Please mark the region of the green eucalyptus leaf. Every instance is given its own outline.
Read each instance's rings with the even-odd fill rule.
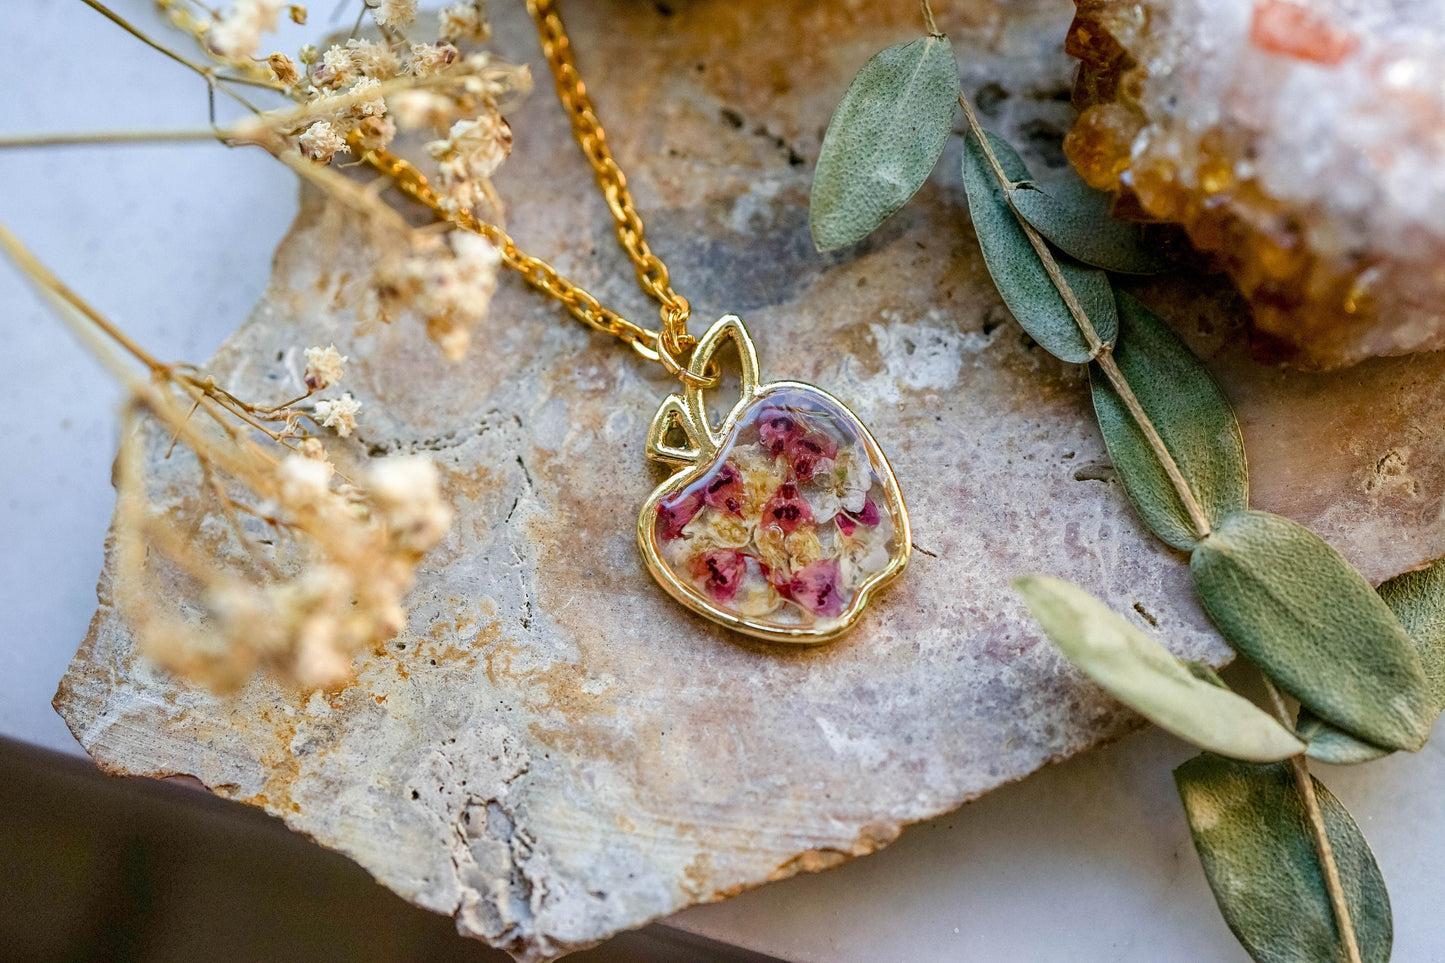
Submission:
[[[1224,518],[1191,554],[1191,572],[1205,609],[1230,643],[1248,655],[1264,672],[1322,718],[1370,742],[1388,748],[1417,750],[1424,744],[1436,714],[1419,659],[1410,638],[1380,596],[1342,556],[1312,532],[1289,519],[1259,511],[1242,511]]]
[[[1113,353],[1115,361],[1173,458],[1211,525],[1228,515],[1248,507],[1247,465],[1241,432],[1230,403],[1199,360],[1158,316],[1125,292],[1116,292],[1120,329],[1119,340]],[[1090,381],[1096,415],[1109,455],[1133,505],[1152,531],[1168,545],[1188,551],[1197,543],[1196,530],[1182,501],[1140,428],[1103,372],[1096,364],[1090,366]]]
[[[1225,921],[1257,963],[1332,963],[1346,959],[1307,818],[1306,808],[1289,763],[1259,765],[1237,762],[1206,753],[1183,764],[1173,773],[1198,854]],[[1386,963],[1390,958],[1393,936],[1392,914],[1385,883],[1373,855],[1348,810],[1316,779],[1313,784],[1364,963]]]
[[[1306,755],[1323,762],[1340,765],[1350,765],[1373,761],[1391,754],[1395,751],[1380,747],[1352,736],[1323,720],[1307,709],[1302,708],[1296,721],[1296,731],[1308,745]]]
[[[963,157],[963,179],[971,216],[987,268],[1006,305],[1027,333],[1045,350],[1066,362],[1085,363],[1092,359],[1089,346],[1014,213],[977,137],[971,131],[965,138]],[[1119,324],[1112,289],[1105,274],[1060,255],[1055,257],[1065,280],[1105,345],[1114,343]],[[1029,180],[1029,173],[1021,158],[1006,141],[990,133],[986,136],[1007,178],[1014,184]]]
[[[1140,225],[1115,219],[1110,214],[1111,195],[1091,188],[1076,174],[1071,171],[1059,180],[1044,184],[1024,183],[1011,193],[1015,209],[1046,238],[1061,250],[1083,263],[1110,271],[1131,274],[1155,274],[1169,269],[1172,263],[1160,252],[1145,245]]]
[[[1076,586],[1055,578],[1037,575],[1018,579],[1013,583],[1051,639],[1072,662],[1109,693],[1162,728],[1195,745],[1234,758],[1256,761],[1273,761],[1300,754],[1306,747],[1292,733],[1250,702],[1211,680],[1198,678],[1189,665],[1176,658],[1167,649]]]
[[[913,196],[934,168],[949,136],[959,88],[958,66],[948,39],[941,36],[928,36],[887,48],[868,61],[854,79],[834,113],[824,137],[812,187],[809,224],[814,242],[819,251],[833,250],[862,240]]]
[[[1185,667],[1195,678],[1220,688],[1228,689],[1227,685],[1212,666],[1198,660],[1182,660]]]
[[[1427,692],[1437,716],[1445,707],[1445,560],[1438,560],[1424,570],[1405,573],[1389,580],[1379,587],[1378,593],[1399,620],[1414,644],[1427,680]],[[1310,745],[1308,755],[1322,761],[1339,764],[1351,764],[1369,761],[1385,756],[1391,751],[1353,737],[1321,719],[1307,708],[1300,711],[1297,729]]]

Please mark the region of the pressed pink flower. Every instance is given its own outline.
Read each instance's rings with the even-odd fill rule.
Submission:
[[[826,617],[836,617],[842,613],[846,601],[840,584],[840,569],[836,559],[820,559],[805,566],[793,575],[786,595],[799,605],[816,615]]]
[[[680,537],[683,529],[687,526],[702,508],[703,502],[701,494],[695,491],[679,493],[664,499],[659,503],[657,512],[663,539],[670,540]]]
[[[759,437],[763,448],[775,456],[783,453],[791,440],[802,434],[802,429],[795,415],[787,409],[769,406],[764,406],[759,413],[758,418]]]
[[[813,516],[808,503],[801,495],[793,482],[784,482],[763,507],[762,525],[779,527],[785,534],[790,534],[805,524],[812,524]]]
[[[807,431],[796,434],[786,442],[784,451],[798,479],[804,481],[811,479],[816,472],[830,467],[837,458],[838,448],[836,441],[823,432]]]
[[[747,573],[747,556],[735,549],[715,549],[696,556],[690,562],[690,573],[696,583],[706,591],[716,601],[727,603],[733,600]]]
[[[844,536],[851,537],[857,529],[857,521],[844,512],[840,512],[835,518],[840,532]]]
[[[730,462],[724,462],[714,475],[707,480],[703,488],[703,500],[706,505],[720,511],[742,516],[744,501],[744,482],[741,472]]]
[[[862,509],[858,512],[844,512],[839,515],[839,526],[845,535],[851,535],[855,526],[849,525],[845,530],[843,520],[846,516],[850,521],[860,523],[868,527],[876,527],[881,520],[880,512],[875,502],[870,498],[865,499]]]

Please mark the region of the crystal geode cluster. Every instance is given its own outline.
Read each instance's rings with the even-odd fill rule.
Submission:
[[[1065,142],[1065,152],[1090,185],[1116,193],[1123,214],[1182,225],[1195,246],[1229,272],[1252,305],[1260,349],[1271,359],[1314,368],[1336,368],[1369,357],[1445,347],[1445,77],[1445,4],[1432,0],[1312,0],[1308,5],[1284,0],[1079,0],[1066,47],[1081,63],[1073,97],[1081,113]]]

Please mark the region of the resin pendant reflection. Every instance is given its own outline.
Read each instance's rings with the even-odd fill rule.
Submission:
[[[693,353],[689,370],[703,376],[717,350],[729,339],[735,343],[741,360],[742,394],[718,429],[709,424],[703,390],[692,386],[662,402],[646,439],[649,457],[684,468],[659,486],[644,504],[638,523],[639,545],[650,571],[669,593],[687,607],[730,628],[767,640],[808,644],[830,641],[853,626],[871,596],[904,570],[910,554],[909,520],[894,474],[874,438],[846,406],[821,389],[792,381],[759,385],[756,351],[740,319],[726,315],[710,328]]]

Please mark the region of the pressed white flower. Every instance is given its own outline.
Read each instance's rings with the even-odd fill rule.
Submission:
[[[356,415],[361,407],[361,402],[355,399],[349,391],[339,398],[332,400],[320,400],[315,403],[314,410],[315,418],[323,427],[333,429],[340,437],[348,437],[356,426]]]
[[[328,121],[315,121],[298,138],[298,146],[302,154],[312,160],[327,164],[337,152],[345,152],[349,150],[344,136]],[[310,380],[310,350],[308,350],[308,387]]]
[[[307,364],[304,375],[304,382],[307,388],[313,390],[322,390],[340,382],[344,373],[344,363],[349,359],[345,356],[341,355],[335,345],[331,344],[324,348],[317,346],[309,347],[304,351]]]
[[[370,473],[369,487],[377,512],[400,547],[417,554],[425,553],[441,539],[451,524],[452,510],[441,501],[438,470],[432,460],[419,456],[393,456],[376,461]]]
[[[490,38],[491,33],[490,26],[485,16],[485,5],[480,2],[460,2],[444,8],[440,15],[440,38],[444,40],[466,40],[476,42],[484,42]]]
[[[873,479],[866,451],[859,445],[849,450],[840,451],[836,459],[814,478],[818,487],[805,489],[805,497],[818,523],[826,522],[842,511],[857,513],[863,510]]]
[[[381,0],[373,9],[373,14],[377,23],[384,27],[397,27],[413,22],[417,11],[417,0]]]

